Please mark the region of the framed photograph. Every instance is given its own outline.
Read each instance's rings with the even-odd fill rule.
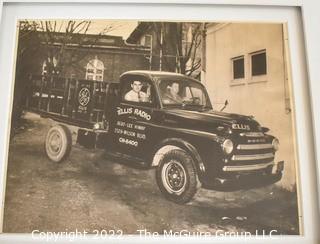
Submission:
[[[294,243],[317,243],[319,239],[319,167],[317,163],[320,122],[315,109],[320,103],[314,93],[319,86],[315,73],[320,57],[314,55],[319,34],[314,36],[314,3],[305,1],[294,4],[285,2],[250,4],[244,1],[236,5],[202,1],[196,4],[180,1],[165,3],[137,1],[87,3],[82,1],[66,3],[52,2],[5,1],[1,4],[0,67],[2,76],[0,101],[2,114],[0,150],[1,160],[1,240],[19,242],[22,234],[24,241],[37,243],[78,241],[104,243],[117,241],[147,243],[155,241],[211,242]]]

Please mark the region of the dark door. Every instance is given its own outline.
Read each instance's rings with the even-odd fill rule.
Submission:
[[[121,82],[121,101],[117,107],[116,105],[115,118],[113,124],[114,142],[117,148],[116,151],[135,157],[143,159],[147,157],[148,150],[152,137],[152,131],[151,127],[153,123],[153,111],[157,105],[155,97],[155,90],[151,82],[143,77],[135,76],[130,76],[129,78]]]

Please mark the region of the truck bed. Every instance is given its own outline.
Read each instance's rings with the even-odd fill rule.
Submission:
[[[109,113],[114,106],[114,104],[118,97],[119,87],[117,82],[104,82],[89,80],[72,79],[55,76],[32,75],[30,78],[27,90],[26,103],[26,110],[28,110],[39,114],[43,117],[47,117],[57,121],[77,126],[88,128],[93,128],[94,123],[101,122],[107,118]]]

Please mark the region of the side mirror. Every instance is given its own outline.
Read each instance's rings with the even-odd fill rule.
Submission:
[[[226,101],[225,99],[224,106],[219,110],[222,111],[226,108],[229,103],[227,99]]]
[[[269,131],[270,129],[266,127],[261,127],[263,133],[265,133]]]

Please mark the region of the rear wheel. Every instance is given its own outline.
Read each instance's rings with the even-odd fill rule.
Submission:
[[[156,177],[158,186],[160,190],[165,196],[168,199],[174,202],[181,204],[189,202],[193,197],[197,190],[197,174],[193,159],[188,153],[180,149],[175,149],[166,153],[162,158],[156,171]]]
[[[56,162],[61,162],[66,158],[67,158],[70,153],[72,145],[72,138],[70,130],[65,126],[63,125],[55,125],[49,130],[46,136],[45,145],[45,150],[48,157],[51,161]]]

